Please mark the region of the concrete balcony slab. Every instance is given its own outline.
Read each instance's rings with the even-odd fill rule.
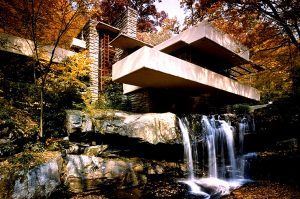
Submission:
[[[83,40],[75,38],[73,38],[71,43],[71,47],[70,45],[71,49],[73,46],[73,48],[86,49],[86,42]]]
[[[0,51],[2,51],[6,53],[10,53],[24,56],[28,57],[32,57],[35,55],[34,50],[34,44],[32,40],[30,40],[8,34],[0,33]],[[53,59],[54,62],[59,63],[61,62],[68,57],[75,55],[77,53],[58,47],[57,47],[54,54]],[[38,48],[41,58],[42,56],[44,60],[49,60],[52,52],[53,46],[43,46]]]
[[[222,91],[233,96],[241,97],[247,100],[251,100],[260,101],[260,94],[258,90],[249,86],[240,83],[229,78],[211,71],[202,67],[180,59],[159,51],[159,50],[151,48],[145,46],[131,54],[125,58],[115,63],[112,70],[112,77],[113,81],[136,86],[135,88],[130,86],[126,88],[130,89],[123,92],[126,93],[132,91],[139,87],[148,88],[179,89],[178,91],[183,90],[181,91],[187,90],[211,93]]]
[[[248,48],[237,42],[230,36],[220,31],[205,21],[203,21],[198,24],[169,39],[154,47],[156,49],[166,53],[171,54],[177,50],[186,47],[191,47],[200,54],[205,54],[204,58],[205,57],[213,58],[215,62],[223,63],[224,62],[230,66],[233,67],[237,65],[240,65],[249,63],[249,52]]]

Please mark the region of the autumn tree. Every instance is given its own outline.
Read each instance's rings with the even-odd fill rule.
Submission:
[[[179,24],[176,18],[166,18],[161,22],[160,26],[160,30],[159,30],[155,32],[139,32],[137,35],[138,39],[139,39],[147,43],[154,45],[160,44],[161,43],[172,37],[173,34],[175,34],[179,33]]]
[[[286,36],[294,46],[300,49],[299,37],[300,38],[300,0],[257,0],[251,1],[243,0],[223,1],[209,0],[204,1],[199,1],[195,2],[195,6],[200,17],[205,17],[205,15],[209,17],[218,16],[213,11],[221,12],[224,17],[229,17],[233,9],[241,15],[246,14],[255,14],[264,22],[268,22],[272,24],[272,26]]]
[[[41,139],[44,135],[44,131],[43,127],[44,123],[43,119],[44,111],[44,96],[45,88],[54,64],[57,60],[56,51],[61,46],[63,47],[68,46],[68,42],[70,42],[70,35],[74,34],[74,31],[78,31],[78,28],[81,28],[84,20],[87,20],[88,15],[93,11],[92,8],[94,2],[89,0],[13,0],[11,1],[1,1],[1,20],[2,18],[1,30],[21,37],[29,39],[33,42],[33,46],[31,46],[32,58],[34,61],[35,81],[39,88],[40,92],[40,125],[39,136]]]
[[[181,8],[183,8],[186,14],[187,14],[185,18],[185,22],[184,22],[186,26],[185,28],[195,25],[198,20],[199,20],[200,16],[197,12],[200,11],[195,8],[198,6],[196,0],[181,0],[180,3]]]
[[[275,96],[281,96],[286,94],[291,91],[294,92],[294,87],[296,78],[295,73],[296,64],[295,60],[299,54],[299,0],[291,1],[241,1],[237,0],[231,1],[221,1],[208,0],[204,1],[194,1],[195,14],[197,21],[208,20],[215,26],[221,30],[227,33],[245,45],[249,47],[251,54],[251,59],[257,64],[263,66],[266,70],[262,73],[245,76],[239,79],[255,86],[261,90],[271,99]],[[181,2],[186,5],[185,1]]]
[[[69,57],[63,61],[59,63],[54,63],[51,71],[48,75],[48,81],[46,82],[44,100],[45,98],[44,117],[45,118],[44,131],[45,137],[52,137],[59,136],[63,135],[64,124],[65,118],[65,110],[70,109],[82,109],[90,106],[91,102],[91,94],[88,88],[89,82],[90,62],[86,50]]]
[[[143,32],[147,32],[155,30],[155,26],[160,25],[163,20],[168,15],[164,12],[158,12],[155,5],[154,6],[155,1],[161,2],[160,1],[162,0],[104,0],[100,2],[100,6],[98,8],[98,15],[99,19],[107,23],[112,23],[118,18],[121,13],[125,11],[127,7],[130,7],[138,11],[138,31]]]

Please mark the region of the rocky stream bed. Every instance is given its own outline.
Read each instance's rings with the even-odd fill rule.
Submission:
[[[0,198],[92,198],[106,199],[115,198],[184,198],[191,199],[201,197],[190,192],[190,186],[179,181],[186,179],[188,175],[188,168],[184,156],[184,149],[176,115],[171,113],[155,114],[130,114],[122,112],[96,112],[90,115],[77,111],[70,111],[66,125],[70,136],[60,141],[66,143],[61,151],[50,152],[46,151],[36,154],[15,155],[17,159],[21,160],[14,169],[10,169],[15,162],[9,159],[5,159],[0,162]],[[233,191],[229,195],[221,196],[217,191],[211,198],[224,198],[228,199],[241,198],[257,199],[264,198],[300,198],[300,176],[298,171],[300,167],[300,157],[297,138],[274,141],[263,135],[252,133],[246,133],[243,145],[246,152],[257,150],[251,156],[245,167],[246,177],[253,180]],[[203,155],[203,159],[199,159],[202,166],[197,166],[194,171],[197,176],[206,176],[207,165],[202,162],[204,158],[208,158],[204,155],[205,150],[200,147],[198,150],[199,154]],[[201,115],[194,115],[189,118],[189,130],[199,132]],[[27,162],[33,159],[31,166],[23,169],[22,163],[24,156]],[[224,115],[219,117],[233,119],[232,125],[236,125],[234,115]],[[191,133],[192,138],[201,139]]]

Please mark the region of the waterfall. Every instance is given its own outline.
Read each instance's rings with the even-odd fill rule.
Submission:
[[[230,169],[230,178],[236,178],[237,172],[237,165],[235,157],[234,146],[233,128],[228,123],[223,120],[216,120],[213,118],[209,120],[207,116],[203,116],[202,121],[203,131],[205,135],[207,147],[208,155],[208,159],[209,177],[220,178],[225,178],[226,174],[226,168]],[[217,159],[217,153],[220,156],[221,164],[218,172]],[[225,149],[227,149],[227,153],[228,158],[225,157]],[[229,162],[229,165],[226,166],[226,158]]]
[[[190,142],[189,133],[186,124],[182,122],[183,121],[179,119],[179,126],[181,130],[183,139],[184,149],[185,158],[187,161],[189,176],[190,179],[194,179],[194,172],[192,152],[192,148]]]
[[[197,178],[194,168],[194,165],[198,163],[198,152],[194,150],[198,147],[192,147],[191,143],[196,144],[197,146],[197,140],[192,140],[190,139],[196,136],[190,136],[188,128],[188,123],[187,118],[179,119],[179,126],[181,130],[184,144],[185,158],[187,162],[189,175],[187,180],[181,181],[190,187],[192,193],[195,194],[201,195],[206,198],[209,198],[213,195],[225,195],[230,193],[230,190],[234,189],[240,186],[245,182],[244,176],[245,156],[243,155],[243,148],[244,136],[247,126],[246,120],[242,120],[238,127],[238,136],[239,144],[235,146],[234,138],[235,128],[230,125],[230,123],[220,119],[221,118],[215,119],[215,117],[202,116],[201,122],[202,128],[202,132],[192,132],[200,134],[204,137],[204,141],[198,144],[203,144],[203,145],[207,152],[207,162],[201,164],[207,164],[207,177],[203,178]],[[238,154],[235,150],[238,145]]]
[[[184,147],[184,153],[185,159],[187,162],[188,167],[188,171],[189,175],[187,180],[183,181],[186,184],[190,187],[192,193],[194,194],[201,195],[206,198],[210,197],[209,196],[208,194],[200,190],[202,189],[195,183],[195,179],[194,166],[193,157],[192,148],[189,135],[189,132],[186,124],[187,122],[186,118],[182,119],[179,118],[179,126],[182,134]],[[195,155],[198,155],[196,152]]]

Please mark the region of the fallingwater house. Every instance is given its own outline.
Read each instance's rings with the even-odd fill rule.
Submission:
[[[253,65],[249,59],[249,50],[244,46],[236,42],[232,38],[216,29],[206,22],[202,22],[156,46],[152,46],[136,38],[137,14],[135,10],[129,8],[112,24],[108,24],[91,19],[82,30],[78,37],[73,39],[71,48],[76,51],[87,49],[92,60],[90,78],[90,85],[93,101],[97,100],[99,95],[105,87],[106,80],[110,77],[115,81],[123,84],[123,91],[130,99],[133,111],[140,112],[189,111],[198,110],[202,107],[214,107],[226,104],[254,101],[260,101],[259,91],[254,88],[237,82],[235,77],[263,70],[259,66]],[[5,37],[12,42],[12,46],[0,47],[1,55],[13,53],[30,56],[29,48],[30,42],[26,42],[22,39],[1,34],[1,38]],[[57,48],[57,61],[66,56],[74,54],[74,52]],[[16,45],[21,47],[17,50],[12,47]]]
[[[238,83],[235,79],[238,76],[258,71],[263,69],[250,63],[249,56],[249,51],[246,47],[239,44],[227,35],[217,30],[206,22],[202,22],[195,26],[185,31],[154,47],[136,38],[137,12],[129,8],[117,21],[110,25],[100,22],[92,21],[83,29],[83,33],[90,55],[94,60],[91,74],[93,98],[96,100],[100,91],[104,88],[105,80],[108,76],[112,75],[112,80],[123,84],[123,92],[129,97],[134,112],[153,112],[176,111],[184,110],[187,111],[195,110],[204,105],[209,106],[215,106],[233,103],[251,101],[259,101],[260,97],[259,91],[249,86]]]

